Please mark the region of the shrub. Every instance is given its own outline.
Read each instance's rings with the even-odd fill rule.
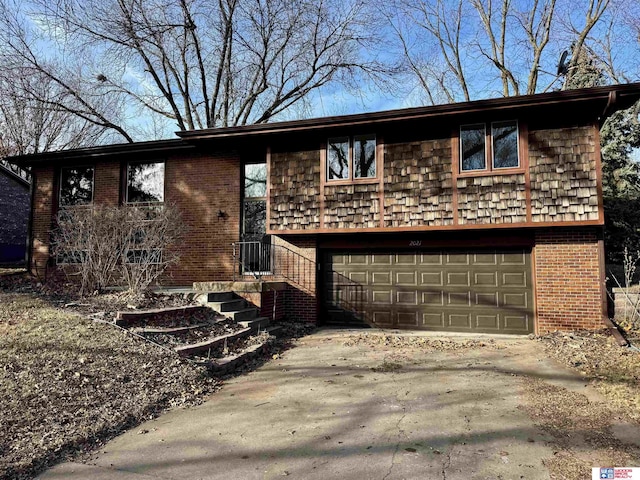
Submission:
[[[131,294],[138,294],[146,289],[159,278],[169,265],[178,261],[180,252],[174,248],[181,236],[183,225],[177,211],[171,206],[127,206],[118,207],[100,206],[66,208],[59,212],[52,240],[53,252],[57,262],[67,274],[79,277],[80,293],[102,291],[105,287],[116,284],[124,284]]]

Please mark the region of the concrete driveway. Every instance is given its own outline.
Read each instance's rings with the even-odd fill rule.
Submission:
[[[455,339],[457,347],[420,345],[420,335],[415,335],[415,344],[400,348],[365,340],[368,334],[339,331],[322,331],[298,341],[297,346],[252,373],[233,379],[199,407],[172,411],[122,435],[107,444],[87,464],[69,463],[58,466],[39,477],[44,480],[64,479],[271,479],[285,476],[301,479],[483,479],[487,478],[534,479],[550,478],[542,462],[554,453],[522,407],[531,398],[526,396],[523,384],[529,376],[585,393],[585,381],[541,356],[538,343],[524,338],[498,338],[482,346],[459,337],[431,336],[427,339]]]

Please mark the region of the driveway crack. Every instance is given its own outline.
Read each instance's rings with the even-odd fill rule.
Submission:
[[[450,467],[451,461],[451,456],[453,448],[453,446],[448,450],[445,461],[443,461],[442,469],[441,471],[442,475],[442,479],[445,480],[447,479],[447,475],[446,470]]]

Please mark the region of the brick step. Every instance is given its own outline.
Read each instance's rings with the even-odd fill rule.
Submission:
[[[247,327],[234,333],[223,335],[206,341],[175,347],[175,351],[182,356],[189,356],[197,353],[204,352],[212,348],[218,347],[226,341],[229,342],[250,336],[252,332],[251,328]]]
[[[268,317],[260,317],[250,320],[238,321],[237,323],[244,327],[248,327],[252,329],[252,333],[256,333],[259,331],[264,331],[269,325],[270,321]]]

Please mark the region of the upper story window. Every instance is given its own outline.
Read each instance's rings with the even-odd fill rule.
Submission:
[[[79,167],[61,167],[60,177],[59,206],[66,207],[90,204],[93,200],[94,182],[94,167],[90,166],[83,166]]]
[[[376,135],[360,135],[358,136],[329,138],[327,146],[327,169],[326,175],[327,181],[369,179],[376,178],[377,174],[376,163]]]
[[[516,120],[495,122],[489,125],[483,124],[464,125],[460,127],[460,172],[491,171],[505,169],[520,168],[518,138],[518,124]]]
[[[164,201],[164,174],[165,166],[164,162],[130,162],[127,166],[127,176],[126,203],[160,203]]]

